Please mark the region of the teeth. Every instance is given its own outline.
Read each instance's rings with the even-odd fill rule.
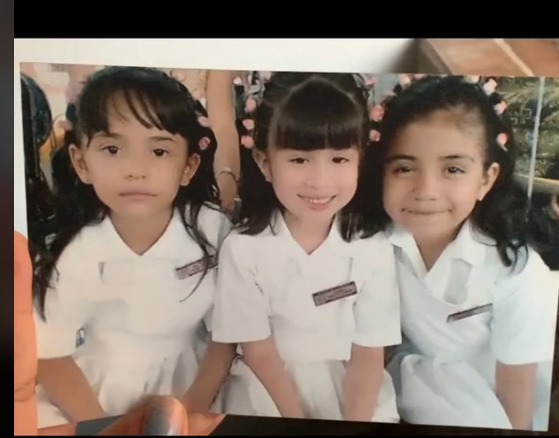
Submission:
[[[328,197],[326,198],[304,198],[306,201],[312,204],[318,205],[322,205],[328,203],[332,198],[333,197]]]

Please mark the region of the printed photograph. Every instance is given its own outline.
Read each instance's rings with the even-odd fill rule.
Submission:
[[[40,428],[123,415],[153,395],[174,395],[192,412],[265,417],[372,422],[412,430],[413,426],[498,430],[548,431],[550,421],[559,422],[559,393],[554,363],[559,291],[559,79],[444,75],[202,70],[136,67],[21,63],[21,79],[28,232],[33,262],[33,291],[38,357],[37,400]]]

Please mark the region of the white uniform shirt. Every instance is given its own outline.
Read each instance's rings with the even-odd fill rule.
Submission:
[[[426,272],[419,250],[411,234],[396,226],[389,231],[389,239],[395,247],[402,304],[402,320],[403,334],[420,353],[438,358],[444,361],[476,356],[485,348],[489,348],[497,360],[505,364],[523,364],[552,360],[554,351],[559,285],[537,252],[530,248],[527,252],[523,251],[515,268],[508,268],[502,263],[492,240],[479,234],[467,220],[454,241],[446,248],[430,271]],[[488,311],[447,322],[448,315],[486,305],[491,305]]]
[[[344,241],[335,225],[331,229],[326,241],[309,256],[293,238],[281,215],[277,213],[273,232],[270,226],[258,236],[242,235],[235,231],[225,239],[220,252],[217,290],[214,311],[213,340],[220,342],[240,343],[265,339],[272,335],[283,360],[287,362],[303,362],[350,359],[351,344],[378,347],[399,344],[401,340],[398,294],[394,255],[390,243],[382,233],[366,239],[355,240],[350,243]],[[349,283],[355,281],[357,294],[318,306],[312,301],[314,293]]]
[[[152,345],[154,349],[163,348],[178,353],[198,331],[203,319],[209,320],[214,298],[216,269],[210,269],[196,291],[192,292],[202,273],[179,279],[176,269],[203,258],[203,254],[196,242],[188,235],[178,212],[175,212],[166,230],[159,240],[143,255],[136,254],[123,242],[108,216],[99,224],[85,227],[64,250],[57,264],[58,275],[47,293],[45,305],[46,323],[35,312],[38,358],[50,358],[70,355],[76,352],[76,334],[84,327],[86,334],[85,346],[89,354],[113,355],[134,357],[133,351],[147,355],[146,345]],[[223,214],[204,206],[199,213],[198,223],[211,245],[218,246],[229,229],[229,223]],[[105,351],[93,351],[88,347],[93,345]]]

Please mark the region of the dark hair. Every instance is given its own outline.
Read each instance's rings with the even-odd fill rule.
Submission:
[[[189,155],[198,154],[201,159],[200,165],[187,187],[180,187],[173,206],[179,210],[186,231],[196,242],[203,252],[206,259],[212,246],[198,225],[198,214],[204,205],[214,209],[219,209],[219,192],[214,176],[213,165],[216,142],[212,129],[201,125],[198,118],[206,114],[204,108],[194,100],[185,86],[161,70],[141,67],[108,67],[93,74],[87,81],[78,99],[74,132],[66,137],[64,148],[58,161],[57,173],[54,179],[57,183],[57,213],[58,231],[48,250],[39,257],[35,271],[34,295],[43,319],[45,298],[57,262],[66,247],[84,226],[101,222],[107,215],[108,209],[97,196],[92,186],[81,182],[72,166],[68,157],[68,147],[73,140],[80,147],[88,147],[92,138],[97,132],[109,132],[110,124],[107,108],[116,104],[113,97],[120,95],[137,121],[147,128],[153,127],[180,135],[187,140]],[[204,136],[210,140],[209,146],[201,149],[199,143]],[[188,204],[190,212],[187,219],[185,210]],[[207,271],[207,267],[197,286],[202,280]]]
[[[359,86],[352,74],[318,73],[289,73],[279,72],[273,74],[266,85],[261,99],[254,113],[254,148],[264,153],[271,147],[310,151],[329,148],[344,149],[356,146],[363,152],[368,140],[369,125],[367,115],[367,91]],[[242,179],[240,189],[240,195],[242,202],[239,214],[239,226],[243,234],[256,235],[270,225],[275,211],[284,209],[277,197],[271,184],[267,182],[253,158],[251,150],[243,147],[241,153]],[[355,197],[341,210],[341,231],[344,238],[349,241],[357,230],[357,206]],[[238,125],[242,132],[244,126],[240,122]]]
[[[512,129],[505,116],[496,114],[492,98],[486,94],[482,87],[461,76],[428,76],[417,80],[399,94],[386,102],[385,115],[382,122],[382,129],[379,143],[371,149],[367,157],[367,185],[373,194],[366,205],[367,211],[367,232],[371,233],[385,228],[392,221],[383,207],[382,195],[383,177],[385,162],[390,147],[396,135],[410,123],[423,119],[440,110],[447,110],[459,113],[461,125],[475,125],[483,128],[485,155],[484,166],[487,170],[492,163],[499,163],[500,172],[493,186],[482,201],[477,203],[470,217],[474,226],[481,232],[495,240],[499,255],[505,266],[511,266],[518,260],[519,252],[529,244],[538,246],[539,242],[533,226],[537,212],[528,208],[527,196],[514,177],[517,148]],[[504,132],[508,139],[504,149],[497,141],[497,136]]]

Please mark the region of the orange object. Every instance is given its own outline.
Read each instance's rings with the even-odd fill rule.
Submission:
[[[18,232],[14,232],[14,435],[60,435],[71,436],[76,434],[77,424],[68,424],[39,430],[38,425],[35,386],[37,371],[37,355],[35,329],[33,318],[32,297],[32,267],[26,238]],[[157,396],[147,401],[103,430],[99,435],[192,435],[205,436],[210,434],[221,422],[226,415],[204,414],[188,414],[181,402],[170,396]]]

